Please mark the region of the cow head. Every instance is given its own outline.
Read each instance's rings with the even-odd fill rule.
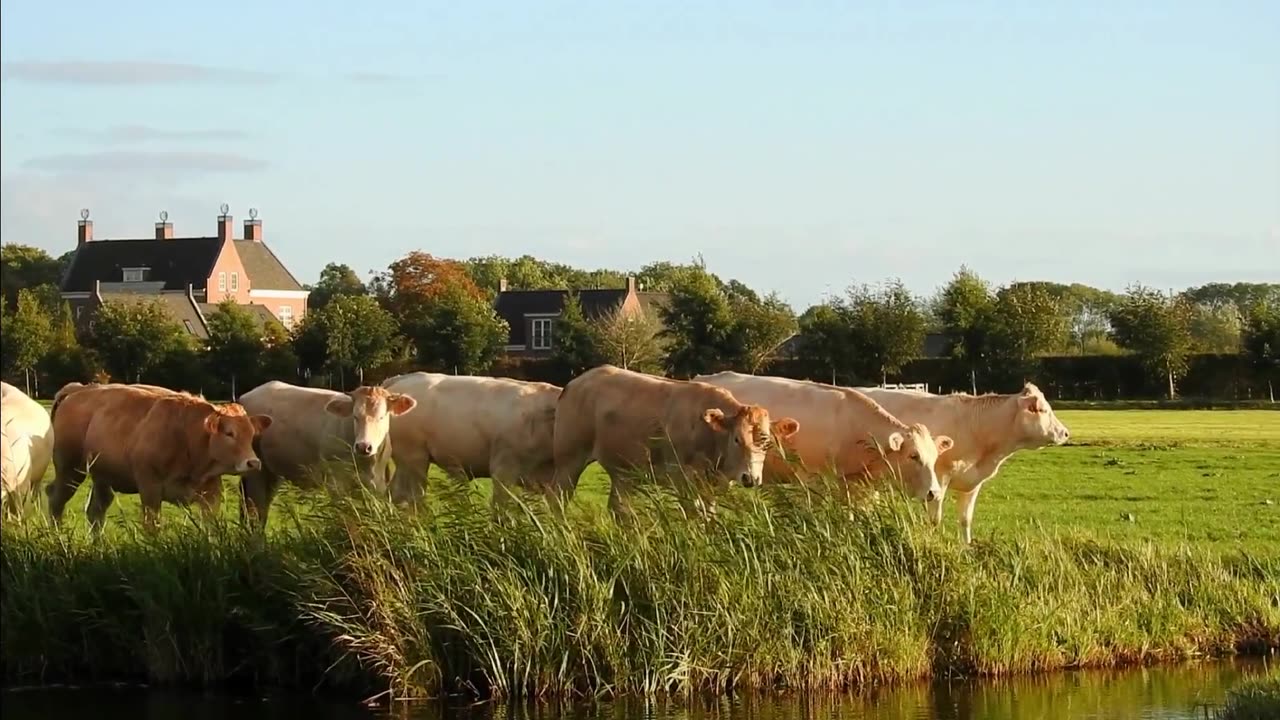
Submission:
[[[1013,398],[1016,405],[1014,426],[1019,446],[1025,448],[1035,448],[1064,444],[1068,441],[1070,434],[1068,429],[1056,416],[1050,405],[1038,387],[1031,383],[1026,383],[1021,393]]]
[[[226,472],[243,473],[260,469],[261,463],[253,448],[254,437],[267,429],[272,423],[272,417],[265,415],[248,416],[240,404],[219,405],[205,418],[203,429],[209,436],[209,450],[210,460]]]
[[[371,457],[381,449],[389,433],[390,417],[407,413],[416,406],[416,401],[410,396],[392,393],[379,386],[362,386],[343,395],[335,397],[326,404],[325,409],[329,414],[343,418],[351,418],[354,422],[353,449],[357,457]]]
[[[902,484],[913,499],[929,502],[941,497],[942,491],[938,481],[935,467],[938,457],[953,447],[953,440],[947,435],[934,436],[923,424],[914,424],[903,430],[894,430],[882,441],[877,443],[873,440],[863,440],[862,443],[883,453],[886,462],[895,469]]]
[[[735,480],[748,487],[760,484],[766,452],[775,441],[789,438],[799,430],[799,422],[792,418],[784,418],[771,421],[767,409],[756,405],[741,406],[731,417],[716,407],[704,411],[703,420],[711,429],[716,439],[716,454],[721,460],[720,470],[731,480]]]

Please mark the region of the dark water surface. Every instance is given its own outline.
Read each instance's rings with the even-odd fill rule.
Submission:
[[[829,718],[861,718],[869,720],[993,720],[1016,719],[1055,720],[1114,719],[1172,720],[1212,717],[1228,689],[1248,677],[1276,669],[1258,660],[1235,659],[1164,667],[1113,671],[1077,671],[1007,679],[913,684],[848,696],[813,698],[779,696],[656,702],[629,700],[567,706],[418,703],[397,703],[387,707],[366,707],[360,704],[284,694],[247,697],[166,692],[142,689],[65,689],[11,690],[0,693],[0,716],[5,720],[209,720],[228,717],[243,720],[294,717],[309,720],[645,720],[660,718],[676,720],[825,720]]]

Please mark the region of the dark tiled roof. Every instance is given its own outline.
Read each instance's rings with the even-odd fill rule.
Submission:
[[[79,247],[73,257],[62,286],[62,291],[77,292],[93,291],[95,282],[123,282],[123,268],[138,267],[149,268],[145,280],[163,282],[164,290],[185,290],[189,284],[196,288],[205,288],[208,276],[214,266],[222,244],[216,237],[164,239],[147,239],[108,240],[90,241]]]
[[[284,290],[299,291],[303,289],[301,285],[265,243],[251,240],[237,239],[235,245],[238,254],[248,276],[251,289],[272,290]]]
[[[207,339],[208,335],[205,321],[195,303],[183,292],[165,292],[157,294],[150,294],[130,292],[101,292],[103,303],[119,303],[140,304],[158,300],[175,320],[190,334],[201,339]]]
[[[637,295],[642,311],[647,315],[651,315],[661,321],[662,317],[658,312],[659,308],[666,307],[669,305],[670,297],[669,293],[662,292],[638,291]]]
[[[509,344],[527,344],[524,317],[530,314],[555,314],[560,313],[569,294],[569,290],[515,290],[500,292],[495,302],[495,311],[498,316],[506,320],[510,327]],[[626,297],[626,289],[592,289],[576,291],[584,314],[588,318],[598,318],[620,305]]]
[[[264,305],[252,303],[238,305],[243,309],[249,312],[260,327],[264,326],[269,321],[279,322],[278,318]],[[199,307],[206,318],[218,312],[218,304],[210,303],[199,303]]]

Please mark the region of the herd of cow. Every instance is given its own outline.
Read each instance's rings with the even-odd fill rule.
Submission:
[[[894,477],[912,498],[926,503],[931,520],[940,522],[944,494],[955,493],[965,542],[970,542],[974,503],[982,486],[1016,450],[1065,444],[1069,434],[1037,387],[1029,383],[1017,394],[941,395],[912,390],[850,388],[775,377],[723,372],[679,381],[604,365],[581,374],[564,387],[512,379],[413,372],[344,393],[271,381],[243,394],[236,403],[215,404],[199,396],[150,385],[70,383],[59,390],[49,411],[6,382],[3,387],[3,486],[6,506],[34,494],[51,462],[56,475],[45,489],[50,515],[59,522],[66,504],[87,476],[92,483],[85,512],[92,528],[99,531],[116,492],[139,494],[146,526],[153,529],[162,503],[197,504],[209,513],[220,508],[224,473],[240,476],[242,516],[264,526],[274,494],[283,480],[305,488],[346,477],[408,505],[421,500],[432,462],[456,479],[492,477],[495,507],[506,503],[517,486],[544,493],[558,510],[572,496],[584,467],[596,460],[611,475],[610,510],[629,515],[630,482],[637,476],[676,466],[703,480],[702,489],[721,483],[793,482],[820,471],[850,480]]]

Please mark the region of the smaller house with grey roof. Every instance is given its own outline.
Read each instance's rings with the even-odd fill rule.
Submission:
[[[542,290],[510,290],[502,278],[494,306],[495,313],[506,321],[509,327],[509,337],[505,349],[508,355],[520,357],[546,357],[554,351],[556,338],[556,322],[561,315],[571,292],[566,289]],[[669,298],[668,293],[646,292],[639,288],[634,277],[627,277],[625,288],[587,289],[575,291],[585,317],[589,320],[597,320],[620,308],[627,313],[656,313],[658,306],[665,304]]]
[[[244,224],[244,238],[234,238],[233,219],[224,204],[213,236],[176,237],[165,212],[155,227],[154,238],[94,240],[92,221],[85,210],[78,224],[77,248],[61,281],[61,295],[69,303],[78,322],[86,323],[94,311],[106,302],[139,302],[159,300],[192,336],[204,339],[208,336],[207,316],[225,299],[247,307],[262,323],[273,318],[289,329],[305,316],[308,293],[263,240],[262,223],[253,209]]]

